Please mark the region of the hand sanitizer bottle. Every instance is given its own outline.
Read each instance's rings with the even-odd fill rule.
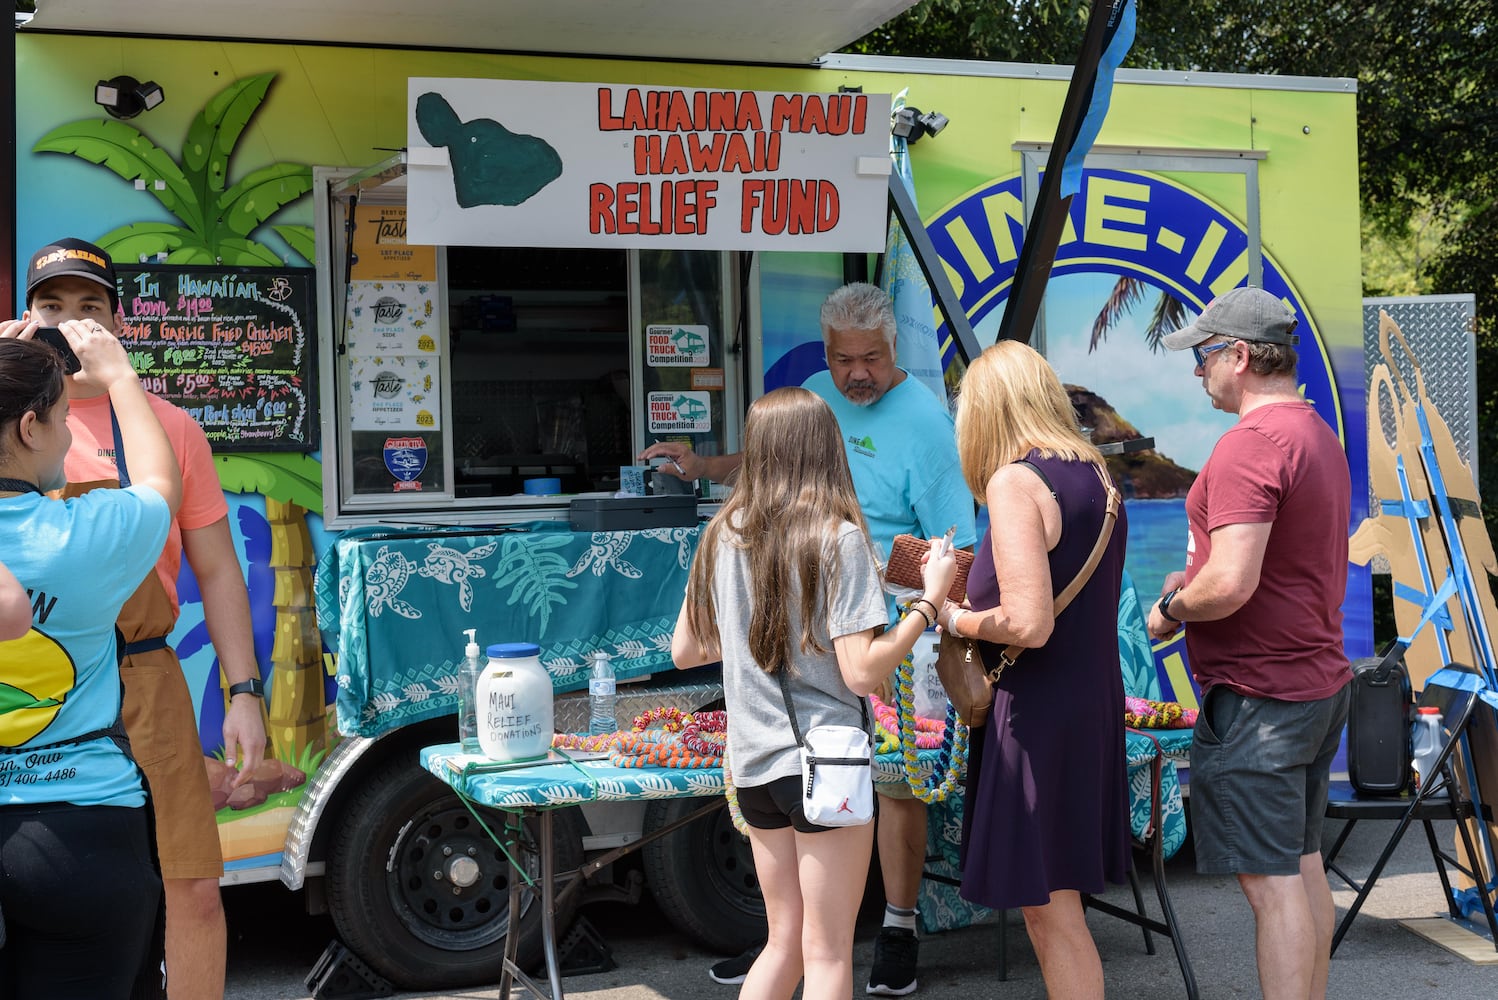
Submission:
[[[471,628],[464,630],[467,640],[463,659],[458,672],[458,723],[459,739],[463,753],[476,754],[481,752],[478,734],[477,691],[478,680],[484,666],[481,656],[480,646],[476,643],[476,629]]]

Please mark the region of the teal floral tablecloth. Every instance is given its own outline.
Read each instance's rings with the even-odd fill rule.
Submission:
[[[476,628],[479,645],[528,640],[541,646],[540,658],[559,693],[587,687],[587,653],[607,649],[622,680],[671,669],[670,642],[700,530],[696,527],[613,532],[575,532],[561,522],[539,522],[491,531],[358,529],[346,532],[327,550],[318,565],[315,594],[322,638],[338,655],[336,710],[341,733],[371,737],[416,722],[456,712],[456,676],[468,628]]]

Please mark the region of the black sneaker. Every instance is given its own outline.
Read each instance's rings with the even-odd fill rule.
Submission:
[[[867,995],[904,996],[914,992],[918,987],[916,974],[919,943],[913,930],[894,927],[882,927],[875,943],[873,966],[866,990]]]
[[[735,957],[723,960],[711,966],[709,970],[709,976],[716,983],[727,985],[737,985],[743,983],[751,966],[760,954],[765,945],[761,944],[753,947]]]

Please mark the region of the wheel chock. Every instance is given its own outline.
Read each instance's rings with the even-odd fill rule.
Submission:
[[[559,971],[563,977],[607,972],[615,969],[617,965],[608,946],[596,929],[585,917],[580,915],[575,919],[571,928],[560,943],[558,949]]]
[[[394,992],[393,985],[373,970],[337,940],[332,940],[303,982],[315,1000],[370,1000],[392,996]]]

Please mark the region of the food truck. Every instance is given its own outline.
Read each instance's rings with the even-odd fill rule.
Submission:
[[[458,800],[417,766],[419,748],[454,739],[455,677],[467,627],[484,643],[538,639],[558,693],[558,728],[585,729],[588,653],[610,651],[621,680],[621,723],[648,707],[700,708],[721,696],[715,678],[670,673],[669,640],[697,530],[724,487],[692,483],[696,503],[611,505],[624,468],[653,440],[685,440],[703,454],[735,451],[747,402],[824,367],[816,313],[824,294],[851,277],[883,282],[901,311],[900,364],[946,399],[961,375],[961,351],[888,211],[891,176],[911,192],[940,271],[981,345],[994,339],[1069,80],[1070,68],[830,54],[910,4],[754,5],[713,2],[610,5],[607,25],[586,1],[508,4],[504,24],[471,3],[109,4],[50,0],[16,36],[16,254],[66,234],[102,244],[120,264],[124,335],[147,386],[190,410],[210,435],[250,596],[271,741],[264,773],[232,795],[221,777],[223,693],[196,586],[184,568],[181,621],[171,636],[198,702],[205,764],[215,779],[228,884],[279,879],[331,914],[344,942],[383,977],[427,989],[492,979],[508,921],[505,878]],[[1160,323],[1196,313],[1217,294],[1248,280],[1279,294],[1301,319],[1304,392],[1345,442],[1356,478],[1366,476],[1354,81],[1123,70],[1067,219],[1033,341],[1057,368],[1098,442],[1152,436],[1157,448],[1112,460],[1130,505],[1129,574],[1147,595],[1182,561],[1185,489],[1229,419],[1211,410],[1185,361],[1158,348]],[[723,817],[678,830],[594,891],[630,899],[648,888],[677,926],[728,952],[756,939],[762,919],[747,848]],[[559,813],[559,865],[626,844],[681,814],[670,800]],[[1368,579],[1356,573],[1348,591],[1349,652],[1368,652]],[[1179,642],[1154,650],[1168,697],[1194,698]],[[594,502],[596,521],[576,521],[575,499]],[[892,121],[905,155],[891,159]]]

